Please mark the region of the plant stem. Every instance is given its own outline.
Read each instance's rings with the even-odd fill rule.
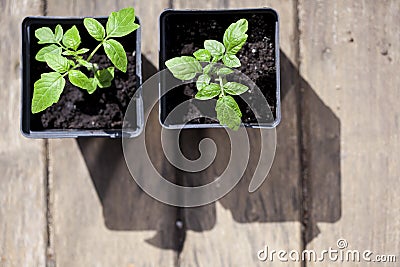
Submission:
[[[67,51],[69,50],[59,42],[57,44],[63,49]]]
[[[107,39],[104,39],[92,52],[89,56],[86,61],[87,61],[89,62],[97,51],[98,51],[103,44],[103,42]]]
[[[224,90],[223,87],[224,86],[222,77],[220,75],[219,78],[218,77],[220,83],[221,91],[220,97],[223,96],[221,97],[225,96]]]
[[[66,77],[64,76],[68,75],[69,71],[70,71],[78,68],[82,65],[78,64],[76,65],[72,68],[63,74],[62,77]]]

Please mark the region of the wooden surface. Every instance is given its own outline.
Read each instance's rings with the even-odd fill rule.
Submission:
[[[332,220],[318,224],[320,234],[309,243],[307,247],[321,250],[329,246],[335,246],[338,237],[345,238],[352,249],[370,250],[377,254],[382,253],[399,255],[400,249],[399,141],[400,119],[400,109],[397,101],[400,96],[399,56],[400,46],[400,1],[368,1],[360,2],[322,1],[317,5],[309,1],[300,1],[300,48],[301,56],[300,73],[309,83],[321,102],[327,106],[332,114],[328,115],[315,109],[309,102],[304,101],[306,134],[309,166],[308,179],[310,192],[329,187],[340,187],[339,195],[342,201],[335,200],[336,195],[329,198],[338,205],[329,210],[318,208],[319,202],[312,200],[309,204],[311,222],[323,214],[333,213]],[[321,146],[331,147],[333,151],[340,148],[340,153],[331,155],[334,164],[340,167],[342,177],[319,160],[318,155]],[[331,121],[331,125],[321,127],[316,120],[322,116]],[[310,97],[310,91],[305,88],[304,95],[305,100]],[[340,266],[355,266],[354,263],[344,263]],[[399,256],[396,264],[386,264],[392,266],[399,266]],[[320,141],[323,134],[327,140]],[[340,140],[340,144],[331,144]]]
[[[0,267],[19,266],[286,266],[312,266],[314,263],[262,263],[257,260],[257,251],[267,245],[272,249],[315,249],[319,251],[334,247],[339,238],[346,238],[351,249],[370,250],[377,254],[397,254],[400,261],[400,224],[399,169],[398,165],[400,116],[399,99],[400,4],[398,0],[374,1],[239,0],[193,0],[121,1],[0,0],[0,86],[0,123],[4,126],[0,145]],[[277,129],[278,137],[276,159],[267,180],[255,194],[248,195],[247,188],[254,167],[250,164],[243,179],[235,189],[218,202],[200,208],[184,209],[163,205],[143,193],[130,177],[123,158],[120,140],[92,139],[42,141],[25,139],[19,133],[19,50],[12,50],[20,40],[20,21],[27,15],[84,16],[105,15],[124,6],[134,6],[142,24],[143,76],[148,77],[155,72],[158,65],[158,16],[164,8],[234,8],[272,6],[280,14],[282,91],[282,122]],[[150,155],[159,170],[172,181],[184,181],[186,175],[172,168],[160,152],[158,114],[153,112],[148,126],[154,129],[148,137],[150,141]],[[184,154],[195,158],[198,141],[205,137],[214,137],[221,152],[229,150],[222,130],[183,131],[182,139],[185,144],[182,148]],[[205,172],[196,176],[203,181],[211,179],[223,169],[228,159],[221,154],[215,164]],[[249,130],[255,160],[260,139],[257,130]],[[358,266],[354,263],[331,263],[327,261],[320,266]],[[378,266],[397,266],[395,262]]]
[[[26,1],[1,0],[0,5],[0,57],[1,61],[0,70],[0,124],[2,128],[2,134],[0,141],[0,266],[45,266],[46,260],[47,231],[46,222],[46,199],[45,158],[43,140],[26,140],[19,132],[20,83],[20,71],[19,67],[20,53],[20,24],[23,18],[28,15],[40,15],[42,10],[41,2],[36,0]]]

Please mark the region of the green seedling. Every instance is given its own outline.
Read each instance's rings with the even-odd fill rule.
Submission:
[[[117,12],[112,12],[107,21],[106,28],[103,27],[101,23],[92,18],[84,18],[84,25],[89,34],[96,40],[100,42],[96,48],[92,51],[86,48],[80,48],[81,42],[81,38],[77,27],[73,26],[64,33],[63,29],[60,24],[56,26],[54,32],[48,27],[43,27],[36,30],[35,35],[38,40],[38,44],[47,44],[36,55],[35,60],[45,62],[54,72],[45,73],[41,74],[41,78],[34,83],[34,90],[31,109],[32,113],[38,113],[58,102],[60,96],[64,89],[67,77],[72,84],[87,91],[90,95],[98,88],[106,88],[111,86],[111,83],[114,78],[114,72],[115,68],[123,72],[127,71],[127,58],[125,50],[121,43],[112,38],[126,36],[141,27],[135,23],[135,12],[133,8],[124,8]],[[97,64],[90,62],[94,55],[102,46],[106,54],[115,67],[111,67],[103,69],[99,69]],[[88,76],[78,69],[84,67],[93,74]],[[91,52],[88,56],[83,56]]]
[[[184,80],[193,80],[197,75],[196,86],[198,91],[194,98],[201,100],[208,100],[218,96],[217,103],[215,109],[217,114],[217,118],[221,125],[225,125],[234,130],[238,130],[241,123],[242,114],[237,103],[231,95],[241,95],[249,89],[247,86],[236,82],[231,82],[227,81],[227,75],[232,74],[233,68],[237,68],[241,66],[241,62],[236,55],[247,41],[248,36],[246,33],[248,29],[248,22],[245,18],[240,20],[230,25],[223,36],[223,43],[215,40],[206,40],[204,43],[204,49],[200,49],[194,52],[193,56],[183,56],[170,59],[165,63],[167,67],[177,79]],[[221,60],[223,64],[215,64],[220,62]]]

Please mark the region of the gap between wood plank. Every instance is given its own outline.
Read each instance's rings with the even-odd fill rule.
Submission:
[[[45,139],[43,144],[44,148],[43,152],[44,164],[44,178],[46,211],[46,237],[47,239],[45,253],[46,253],[45,258],[47,267],[54,267],[55,265],[53,242],[54,239],[53,234],[54,234],[53,227],[51,200],[52,188],[50,178],[50,169],[49,171],[50,165],[49,140]],[[42,0],[42,15],[47,17],[48,11],[48,0]]]
[[[47,16],[48,12],[48,4],[47,0],[42,0],[42,10],[43,16]]]
[[[294,0],[295,10],[294,16],[295,26],[294,32],[295,48],[295,63],[297,67],[296,79],[297,95],[298,131],[300,167],[300,181],[301,185],[300,196],[301,203],[300,210],[301,236],[301,242],[300,247],[303,252],[307,246],[307,233],[309,225],[308,220],[309,199],[308,192],[308,162],[306,137],[307,133],[303,133],[303,131],[307,131],[304,120],[304,109],[305,107],[304,90],[302,86],[300,70],[301,65],[300,48],[300,38],[301,34],[300,25],[300,0]],[[307,266],[306,261],[302,261],[300,266],[305,267]]]

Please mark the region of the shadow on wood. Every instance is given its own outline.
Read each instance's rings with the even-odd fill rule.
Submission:
[[[281,51],[282,87],[282,123],[277,129],[278,142],[275,160],[266,182],[254,193],[248,193],[248,186],[254,172],[260,152],[260,132],[256,129],[247,129],[250,138],[251,152],[248,166],[242,179],[232,191],[220,200],[223,207],[230,210],[234,220],[240,223],[298,221],[304,223],[306,229],[304,235],[307,243],[319,233],[317,222],[336,222],[341,217],[340,166],[340,122],[334,114],[321,100],[307,82],[299,76],[298,71],[285,55]],[[148,242],[160,248],[180,250],[183,244],[186,230],[205,231],[212,229],[217,222],[215,203],[197,208],[176,208],[162,204],[150,197],[139,188],[131,177],[123,157],[121,140],[101,139],[82,139],[77,140],[103,207],[103,213],[106,226],[111,230],[156,230],[158,234]],[[220,175],[229,163],[230,145],[225,129],[182,130],[180,138],[181,149],[184,155],[191,159],[199,158],[198,144],[205,137],[212,138],[216,143],[218,152],[213,164],[200,173],[187,173],[176,169],[167,160],[162,152],[160,137],[161,126],[159,125],[157,110],[153,110],[147,127],[151,127],[152,131],[145,131],[149,155],[157,169],[170,181],[187,186],[195,186],[208,183]],[[144,76],[145,80],[155,73],[157,69],[143,57]],[[179,229],[175,226],[177,220],[183,220],[183,227]]]
[[[159,248],[178,250],[178,246],[181,235],[176,227],[177,208],[166,205],[157,201],[149,196],[141,190],[132,178],[126,165],[122,149],[121,139],[95,138],[79,138],[77,141],[82,154],[84,158],[103,208],[103,214],[106,227],[111,230],[132,231],[139,231],[154,230],[158,232],[153,238],[146,241]],[[158,120],[158,114],[156,109],[151,114],[147,127],[151,127],[152,131],[146,131],[147,137],[151,141],[148,145],[149,155],[158,170],[168,179],[174,182],[174,173],[165,157],[160,153],[161,149],[160,133],[161,129]],[[156,73],[156,68],[143,56],[143,76],[145,80]]]
[[[332,223],[337,221],[341,218],[340,157],[340,122],[330,108],[326,106],[306,81],[299,76],[297,68],[293,65],[283,52],[281,52],[282,90],[282,122],[277,129],[277,148],[274,163],[266,181],[256,192],[249,194],[248,187],[257,164],[260,153],[260,134],[258,129],[247,129],[250,137],[251,154],[247,170],[238,185],[228,194],[220,200],[221,204],[230,211],[234,220],[241,223],[299,221],[305,225],[304,241],[308,243],[319,234],[317,222],[327,222]],[[200,140],[205,137],[213,138],[218,147],[218,154],[216,159],[210,167],[202,173],[194,174],[187,174],[177,171],[177,179],[186,181],[186,185],[196,186],[210,182],[221,174],[228,164],[230,151],[229,139],[223,129],[211,129],[201,131],[182,131],[182,150],[188,158],[198,158],[199,152],[192,149],[197,147]],[[214,204],[199,208],[185,209],[185,216],[186,228],[196,231],[211,230],[216,222]],[[293,117],[297,117],[298,123],[294,122]]]

